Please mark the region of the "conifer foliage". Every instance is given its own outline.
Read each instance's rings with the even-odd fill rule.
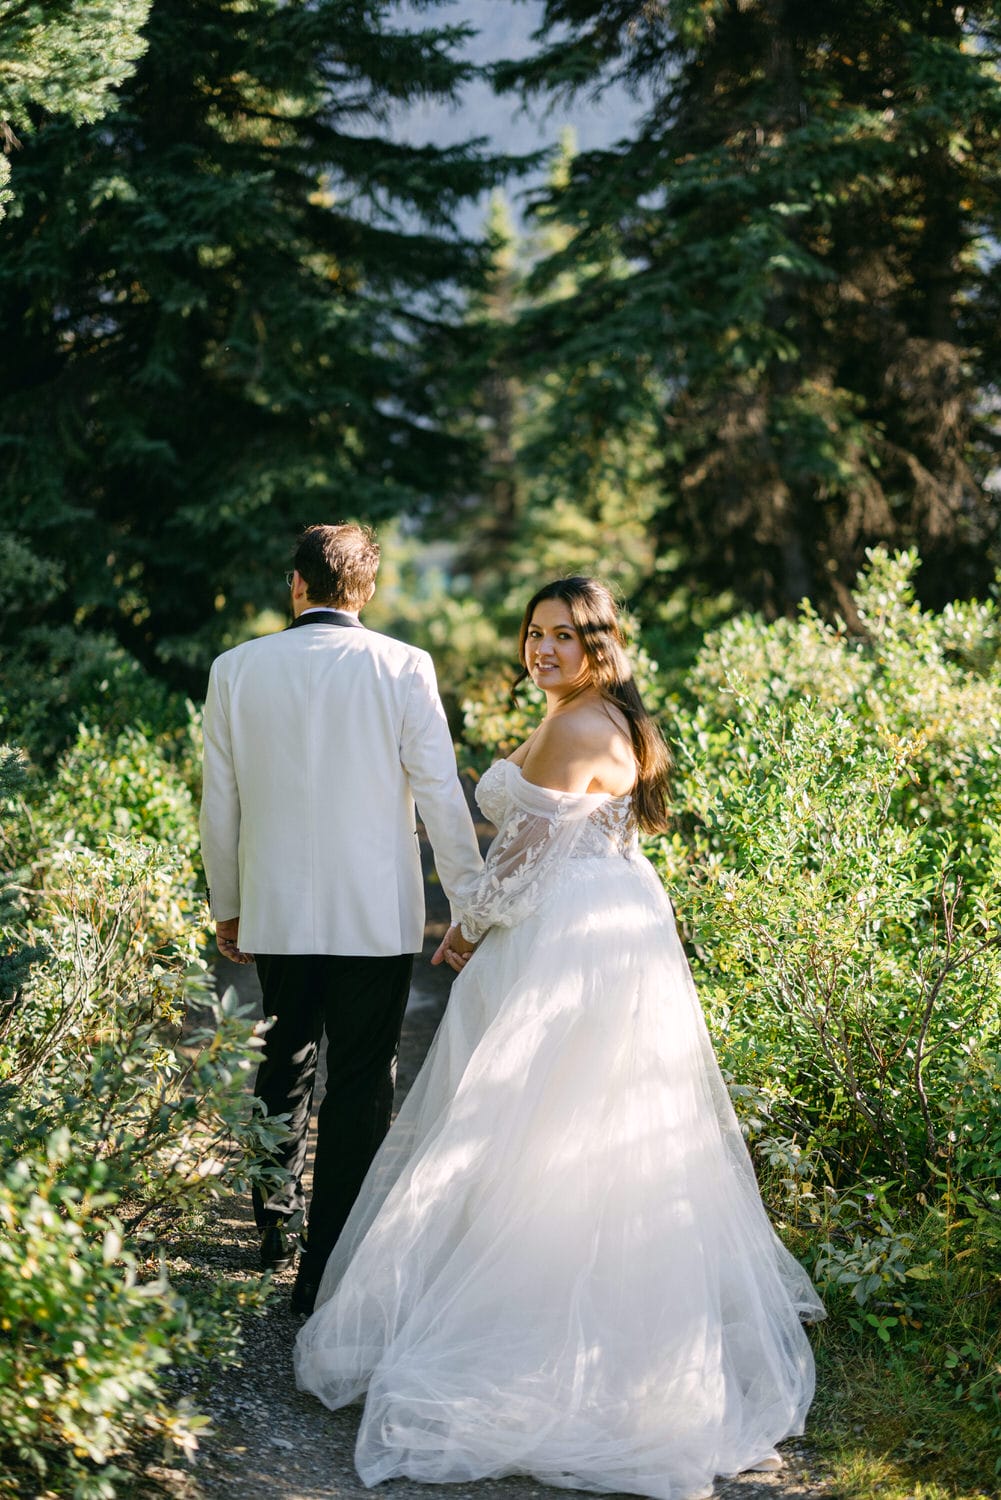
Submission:
[[[114,114],[91,126],[47,115],[19,154],[16,201],[4,226],[0,276],[0,529],[50,565],[45,587],[28,592],[13,628],[73,626],[106,632],[137,659],[189,692],[201,692],[206,661],[268,597],[281,606],[290,535],[303,522],[416,508],[463,476],[463,447],[438,428],[440,385],[455,296],[477,271],[477,252],[454,232],[453,210],[495,171],[475,147],[413,148],[394,142],[388,118],[394,106],[427,95],[448,96],[467,71],[456,55],[462,29],[429,24],[405,31],[396,5],[374,0],[155,0],[144,33],[149,45]]]
[[[983,587],[994,569],[997,522],[986,483],[997,460],[992,394],[998,369],[996,258],[1001,219],[996,166],[1001,139],[1000,16],[996,3],[952,4],[931,0],[669,0],[639,6],[619,0],[548,0],[537,55],[499,70],[502,86],[550,94],[598,90],[613,77],[635,84],[644,114],[631,139],[577,156],[566,188],[548,197],[574,235],[539,278],[551,284],[571,270],[574,290],[526,320],[525,339],[536,361],[571,374],[591,368],[593,422],[608,428],[618,422],[618,392],[652,374],[661,386],[664,503],[656,526],[662,551],[677,545],[694,577],[713,589],[737,584],[751,604],[784,611],[805,594],[851,610],[848,588],[869,544],[918,545],[924,558],[921,593],[936,602]]]
[[[115,105],[114,88],[128,77],[145,45],[140,29],[148,16],[151,0],[43,0],[0,0],[0,146],[5,154],[18,149],[18,132],[29,133],[45,113],[63,114],[78,122],[95,120]],[[4,155],[0,155],[0,218],[11,195],[6,186],[11,168]]]

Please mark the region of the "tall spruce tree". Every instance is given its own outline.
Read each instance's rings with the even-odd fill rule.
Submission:
[[[15,206],[0,232],[0,452],[0,543],[45,576],[0,623],[0,647],[35,641],[42,671],[46,632],[63,627],[105,633],[152,670],[187,691],[199,692],[207,660],[264,603],[282,604],[290,534],[302,522],[350,515],[374,518],[421,504],[462,481],[468,446],[446,435],[439,422],[443,374],[460,290],[478,275],[478,251],[454,232],[454,209],[501,171],[475,146],[413,148],[394,142],[387,120],[391,108],[424,95],[449,96],[468,71],[456,56],[461,27],[397,28],[389,0],[155,0],[146,28],[148,48],[115,113],[93,127],[45,117],[20,153]]]
[[[644,102],[643,120],[632,138],[576,157],[566,187],[547,199],[573,233],[539,278],[550,282],[573,271],[574,291],[527,318],[522,333],[532,359],[577,380],[576,415],[563,404],[552,413],[554,450],[577,422],[585,378],[595,422],[617,423],[615,393],[651,376],[660,383],[663,504],[655,528],[661,551],[673,546],[699,582],[734,587],[752,604],[783,611],[805,594],[850,611],[849,588],[868,543],[917,544],[922,552],[921,592],[934,603],[985,587],[997,562],[998,520],[989,485],[998,454],[994,391],[999,372],[997,244],[1001,234],[1001,85],[998,68],[1001,11],[996,3],[947,4],[939,0],[666,0],[640,6],[620,0],[547,0],[537,56],[499,69],[500,86],[549,93],[599,90],[613,77],[631,82]]]
[[[12,195],[6,186],[10,177],[9,155],[19,146],[18,132],[30,134],[37,120],[48,114],[62,114],[77,122],[97,120],[116,103],[112,90],[129,76],[145,45],[140,29],[148,16],[151,0],[25,0],[0,0],[0,218]]]
[[[519,362],[519,330],[548,319],[551,301],[573,296],[577,277],[568,275],[535,296],[530,289],[534,266],[561,253],[571,236],[565,226],[544,214],[526,235],[517,233],[504,195],[496,193],[485,228],[489,262],[484,292],[471,300],[468,317],[473,356],[467,363],[467,387],[458,393],[457,408],[472,417],[482,435],[485,462],[470,514],[466,515],[457,569],[470,578],[477,599],[489,602],[496,614],[516,623],[539,577],[563,572],[599,570],[628,594],[654,568],[646,531],[659,491],[655,390],[633,370],[626,389],[613,390],[600,409],[590,401],[595,377],[609,385],[606,361],[572,372],[569,379],[543,368],[530,376]],[[551,168],[551,183],[557,192],[569,179],[577,143],[567,131]],[[628,271],[621,257],[607,261],[609,273],[623,275]],[[553,445],[554,422],[562,428],[559,444]],[[611,404],[617,419],[610,428],[607,418]]]

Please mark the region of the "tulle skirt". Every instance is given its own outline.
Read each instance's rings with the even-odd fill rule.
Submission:
[[[800,1320],[824,1316],[806,1274],[779,1242],[763,1210],[749,1158],[709,1041],[668,901],[648,862],[638,857],[572,860],[535,915],[512,929],[493,928],[457,981],[431,1052],[376,1160],[324,1274],[317,1309],[296,1340],[296,1382],[334,1408],[367,1393],[357,1444],[357,1471],[368,1486],[395,1475],[439,1483],[527,1473],[548,1484],[682,1500],[772,1454],[777,1441],[801,1431],[814,1385],[812,1356]]]

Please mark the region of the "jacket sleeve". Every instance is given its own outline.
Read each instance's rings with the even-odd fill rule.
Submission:
[[[400,756],[433,851],[436,870],[450,905],[453,924],[457,921],[464,901],[476,887],[483,864],[473,822],[459,778],[450,731],[438,691],[433,664],[427,653],[420,652],[410,681],[401,730]]]
[[[233,759],[228,708],[216,661],[211,669],[203,717],[203,786],[200,817],[201,850],[213,918],[217,921],[238,918],[240,911],[239,866],[238,861],[241,815],[240,801]]]
[[[474,896],[462,909],[461,931],[468,940],[475,943],[492,926],[512,927],[527,917],[544,899],[549,885],[574,850],[592,812],[606,798],[593,794],[561,793],[520,780],[511,790],[512,805],[490,849]]]

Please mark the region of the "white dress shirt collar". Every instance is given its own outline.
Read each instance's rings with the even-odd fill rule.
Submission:
[[[300,611],[298,618],[311,613],[322,612],[328,613],[332,611],[344,615],[348,616],[353,619],[359,620],[359,616],[358,612],[327,605],[312,606]]]

